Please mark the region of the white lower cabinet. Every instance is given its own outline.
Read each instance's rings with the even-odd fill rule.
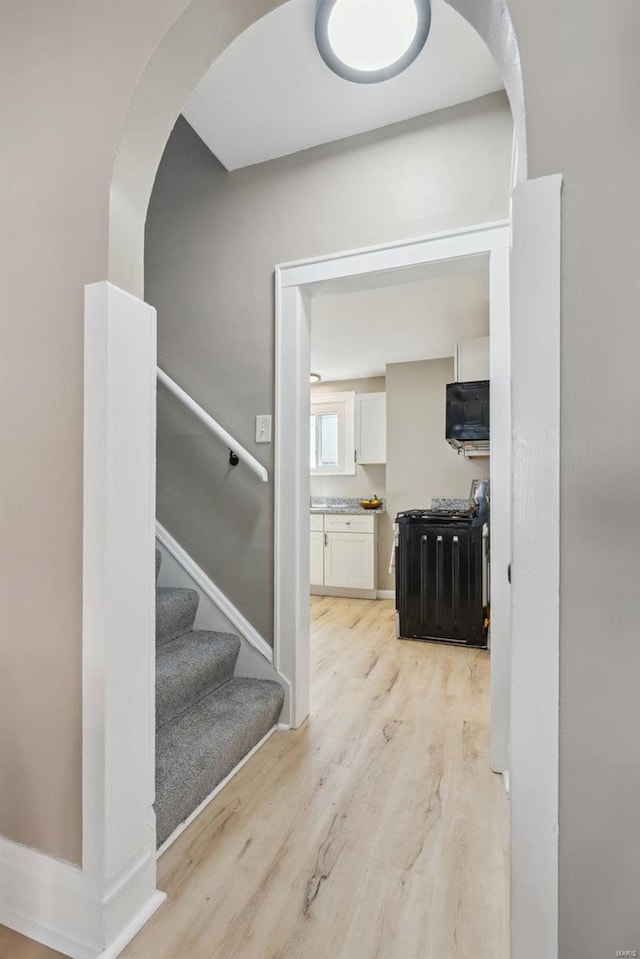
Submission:
[[[361,589],[375,589],[375,583],[373,543],[374,537],[372,533],[332,533],[326,533],[326,543],[324,551],[324,586],[343,587]]]
[[[312,530],[310,533],[310,586],[322,586],[324,582],[324,533]]]
[[[376,524],[375,517],[355,514],[312,514],[310,538],[310,585],[317,592],[322,592],[323,588],[330,590],[354,590],[356,596],[365,591],[375,594],[376,586]],[[322,532],[318,529],[322,521]]]

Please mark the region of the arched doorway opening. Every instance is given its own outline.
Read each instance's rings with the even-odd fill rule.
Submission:
[[[505,3],[482,5],[450,0],[452,6],[466,18],[484,39],[501,70],[512,107],[518,144],[518,192],[514,201],[514,282],[513,287],[514,407],[522,438],[541,438],[539,443],[521,442],[514,455],[514,553],[524,573],[514,611],[514,631],[519,640],[519,624],[540,615],[531,571],[540,545],[540,504],[557,489],[557,405],[553,389],[547,409],[536,408],[536,379],[543,368],[548,382],[557,366],[557,342],[554,338],[559,251],[552,243],[548,259],[539,255],[548,238],[556,238],[559,183],[527,184],[524,96],[516,40]],[[142,297],[144,224],[149,197],[164,145],[179,111],[201,76],[227,43],[279,3],[257,0],[251,3],[222,5],[191,3],[168,33],[144,72],[128,114],[114,168],[111,190],[111,218],[109,240],[109,282],[135,297]],[[519,647],[514,656],[514,681],[519,684],[512,720],[512,759],[535,766],[543,784],[537,803],[531,803],[526,781],[519,782],[514,770],[512,787],[514,827],[512,855],[514,943],[527,939],[531,954],[552,955],[556,938],[557,862],[555,824],[557,817],[557,777],[552,776],[557,757],[557,715],[551,715],[543,736],[531,734],[536,717],[535,702],[525,693],[532,684],[532,668],[543,679],[550,702],[557,702],[557,629],[554,634],[554,575],[557,583],[557,521],[546,528],[556,562],[551,562],[545,589],[551,593],[547,610],[551,629],[542,658],[532,661],[522,632],[523,659]],[[106,820],[95,812],[103,799],[102,783],[85,776],[84,833],[98,839]],[[538,326],[542,348],[532,356],[526,334],[528,320],[534,323],[546,309],[549,329]],[[151,663],[141,661],[131,680],[148,688]],[[144,801],[134,813],[125,805],[116,835],[119,843],[130,814],[144,815]],[[100,306],[121,315],[125,302],[116,296],[110,304]],[[142,795],[148,795],[148,775],[154,757],[148,754]],[[100,705],[85,703],[85,726]],[[120,747],[116,736],[110,743],[115,755]],[[531,289],[538,289],[537,301],[531,301]],[[517,758],[516,746],[528,751]],[[91,767],[85,752],[85,771]],[[151,724],[150,715],[138,719]],[[531,280],[535,263],[536,281]]]

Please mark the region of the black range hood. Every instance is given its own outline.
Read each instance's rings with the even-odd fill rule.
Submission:
[[[489,380],[451,383],[446,385],[446,429],[445,436],[450,445],[461,452],[489,453],[490,443],[490,425]]]

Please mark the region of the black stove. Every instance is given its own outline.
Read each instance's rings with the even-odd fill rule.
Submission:
[[[486,646],[488,613],[483,600],[483,532],[489,521],[488,481],[474,481],[466,509],[461,502],[454,505],[404,510],[396,516],[396,590],[397,634],[399,638],[431,640],[469,645]]]
[[[478,510],[476,505],[465,510],[440,508],[421,508],[407,510],[400,513],[396,516],[396,521],[401,521],[408,522],[415,521],[432,525],[435,524],[445,524],[454,523],[470,525],[474,523],[478,518]]]

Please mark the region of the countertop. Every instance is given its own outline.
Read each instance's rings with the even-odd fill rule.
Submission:
[[[366,509],[360,506],[360,499],[350,498],[324,497],[312,497],[310,504],[310,513],[329,513],[362,514],[373,515],[385,512],[384,500],[382,505],[376,509]],[[367,497],[361,497],[362,500]]]

